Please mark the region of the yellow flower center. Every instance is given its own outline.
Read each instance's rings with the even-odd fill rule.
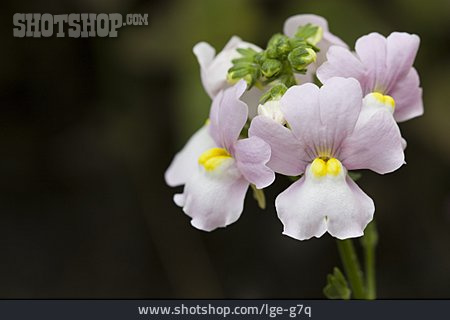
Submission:
[[[384,95],[378,92],[373,92],[372,95],[378,102],[384,105],[390,106],[393,110],[395,107],[395,101],[392,97],[388,95]]]
[[[224,162],[226,160],[232,157],[231,156],[225,149],[221,148],[212,148],[202,153],[198,160],[198,163],[204,167],[207,171],[211,171],[214,170]]]
[[[311,170],[315,176],[320,177],[326,176],[328,174],[336,176],[341,172],[342,168],[340,161],[335,158],[323,159],[325,158],[315,158],[311,165]]]

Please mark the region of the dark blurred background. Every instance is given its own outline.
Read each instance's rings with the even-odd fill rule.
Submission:
[[[171,201],[175,190],[164,185],[163,174],[174,154],[204,121],[209,111],[210,101],[201,85],[198,66],[191,47],[200,40],[208,41],[219,51],[233,34],[262,46],[273,33],[281,31],[285,18],[300,13],[316,13],[327,18],[331,30],[352,46],[358,37],[373,31],[387,35],[394,30],[419,34],[422,42],[415,65],[419,72],[424,90],[425,116],[400,125],[407,142],[407,165],[394,173],[382,177],[368,171],[358,183],[375,201],[380,240],[377,252],[378,293],[380,298],[450,298],[450,195],[449,190],[450,134],[450,1],[391,0],[363,1],[191,0],[156,1],[130,0],[35,1],[23,0],[1,2],[0,104],[0,298],[321,298],[326,276],[339,261],[334,239],[329,236],[302,242],[283,236],[281,223],[276,216],[272,199],[290,183],[282,178],[268,189],[268,210],[260,211],[251,197],[247,199],[242,217],[228,228],[207,233],[191,228],[188,217]],[[13,38],[12,16],[17,12],[53,13],[148,13],[149,26],[129,26],[119,29],[119,38]]]

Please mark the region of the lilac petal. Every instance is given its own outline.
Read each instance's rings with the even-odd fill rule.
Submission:
[[[266,165],[271,156],[271,149],[269,145],[260,138],[254,136],[249,138],[238,140],[234,146],[234,154],[237,166],[242,175],[246,178],[246,180],[255,185],[259,190],[272,184],[275,179],[275,173],[268,167]]]
[[[327,53],[331,47],[336,46],[347,49],[348,47],[342,40],[332,34],[328,32],[324,32],[323,37],[323,39],[316,45],[318,46],[320,50],[317,54],[315,63],[311,64],[308,68],[308,72],[307,73],[313,72],[315,73],[320,66],[327,61]]]
[[[308,168],[305,175],[277,197],[275,204],[278,216],[284,225],[283,234],[299,240],[304,240],[314,237],[320,237],[327,231],[336,238],[343,239],[361,236],[366,225],[371,221],[374,211],[373,201],[358,188],[356,184],[343,171],[339,177],[330,177],[315,178]]]
[[[397,32],[392,32],[387,38],[387,44],[386,69],[388,73],[386,77],[387,79],[386,88],[386,92],[390,94],[390,89],[396,85],[398,81],[408,75],[411,69],[419,47],[420,39],[417,35]]]
[[[221,172],[215,173],[208,173],[200,168],[194,171],[184,188],[183,194],[178,194],[174,196],[175,203],[182,208],[185,213],[192,218],[191,223],[195,228],[206,231],[211,231],[217,228],[226,226],[236,221],[240,216],[243,210],[244,200],[249,184],[239,173],[234,163],[230,162]]]
[[[248,117],[248,107],[240,98],[246,89],[247,85],[244,80],[240,80],[236,85],[225,90],[214,98],[210,113],[210,133],[217,145],[230,151],[232,151],[233,144],[239,137],[240,133],[246,122]]]
[[[282,107],[282,111],[294,134],[302,143],[305,147],[306,152],[313,158],[319,155],[332,155],[338,150],[341,143],[345,137],[352,133],[354,128],[361,108],[362,100],[362,92],[358,81],[351,78],[347,79],[334,77],[324,83],[321,89],[312,84],[307,84],[300,86],[293,86],[287,91],[281,100]]]
[[[339,157],[344,166],[349,170],[365,169],[369,169],[378,173],[383,174],[394,171],[404,164],[404,157],[402,137],[398,126],[389,111],[385,109],[380,109],[367,118],[362,125],[358,123],[352,134],[343,143],[341,148]],[[364,115],[365,109],[361,113],[361,119],[366,118]]]
[[[370,34],[362,37],[357,40],[355,46],[356,52],[367,71],[367,80],[363,89],[365,95],[374,91],[384,92],[387,88],[385,78],[388,72],[386,69],[386,38],[378,33],[370,33]]]
[[[316,126],[320,126],[320,113],[319,92],[319,88],[315,85],[311,83],[307,83],[299,86],[293,86],[287,90],[287,91],[280,100],[281,106],[281,110],[293,133],[299,140],[312,141],[318,130]],[[310,123],[311,127],[308,127],[308,123]]]
[[[215,146],[215,144],[208,132],[207,124],[196,132],[189,140],[182,150],[176,154],[165,174],[165,181],[169,186],[173,187],[185,184],[189,178],[193,171],[197,169],[199,156],[205,151]]]
[[[308,155],[304,153],[302,146],[297,140],[291,131],[287,128],[264,116],[257,116],[252,121],[249,130],[249,137],[259,137],[271,146],[271,156],[270,160],[267,164],[268,167],[281,174],[292,176],[296,176],[304,172],[304,170],[311,159]]]
[[[405,121],[421,115],[422,115],[424,111],[422,97],[422,88],[419,87],[420,83],[419,77],[417,72],[415,68],[411,68],[408,74],[394,86],[390,93],[390,94],[394,99],[396,103],[396,107],[394,113],[395,121],[400,122]]]
[[[329,32],[324,32],[323,37],[323,41],[324,39],[327,43],[328,41],[328,46],[335,45],[340,46],[346,48],[348,48],[348,45],[341,39],[333,34]],[[326,53],[327,50],[324,50],[328,48],[322,47],[321,50],[322,51]]]
[[[328,23],[326,19],[320,16],[312,14],[299,14],[301,15],[296,15],[289,18],[285,21],[283,29],[284,34],[290,37],[293,37],[297,31],[299,27],[305,25],[309,23],[313,25],[316,25],[321,27],[323,31],[323,40],[325,40],[331,44],[341,45],[339,46],[347,47],[347,45],[339,38],[329,32]]]
[[[298,14],[300,15],[291,16],[285,21],[283,29],[283,33],[289,37],[293,37],[297,31],[299,27],[305,25],[309,23],[315,25],[320,26],[324,32],[328,30],[328,24],[325,18],[317,15],[311,14]]]
[[[354,128],[360,112],[362,104],[362,93],[360,85],[358,81],[351,78],[347,79],[335,77],[325,82],[321,88],[319,97],[320,105],[320,117],[322,126],[325,126],[327,133],[327,139],[331,139],[336,143],[340,143],[341,140],[352,132]]]
[[[323,83],[333,77],[338,76],[348,78],[354,78],[358,80],[363,87],[366,80],[366,74],[364,65],[358,59],[351,51],[346,48],[341,47],[337,46],[331,46],[327,53],[327,61],[321,65],[317,71],[317,76],[322,83]]]

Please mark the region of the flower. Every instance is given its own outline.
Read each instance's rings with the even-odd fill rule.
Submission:
[[[211,107],[209,124],[196,133],[185,148],[177,155],[166,173],[166,182],[184,182],[185,186],[182,194],[175,194],[174,199],[175,203],[182,208],[185,213],[192,218],[191,223],[196,228],[207,231],[226,226],[236,221],[242,213],[244,199],[250,183],[261,189],[271,184],[275,178],[274,172],[266,166],[271,156],[270,146],[258,137],[239,139],[240,134],[248,118],[248,106],[240,99],[246,88],[245,80],[241,80],[234,86],[219,92],[214,99]],[[183,175],[178,180],[173,177],[177,174]],[[186,159],[186,163],[181,161]]]
[[[327,52],[327,60],[317,71],[318,79],[323,82],[334,76],[347,77],[353,77],[360,82],[364,95],[375,92],[384,95],[388,95],[393,99],[395,108],[393,115],[397,122],[405,121],[423,114],[422,90],[419,86],[420,82],[416,69],[412,67],[419,45],[420,39],[417,35],[397,32],[393,32],[386,38],[377,33],[371,33],[358,39],[355,45],[355,54],[346,48],[333,46]]]
[[[300,83],[313,82],[313,76],[317,69],[326,59],[326,53],[329,47],[333,45],[341,46],[347,49],[347,45],[338,37],[329,32],[327,19],[313,14],[299,14],[301,15],[296,15],[289,18],[285,21],[283,30],[285,35],[293,38],[299,27],[309,24],[319,26],[322,32],[322,37],[315,40],[313,44],[321,50],[317,54],[316,61],[308,66],[308,70],[306,75],[295,75]]]
[[[220,53],[215,55],[216,51],[211,45],[205,42],[200,42],[194,46],[193,51],[196,56],[200,66],[201,72],[201,79],[205,90],[212,100],[222,90],[232,86],[227,80],[228,71],[233,65],[232,60],[240,57],[240,53],[236,50],[239,48],[250,48],[258,52],[262,51],[262,49],[255,45],[244,41],[240,38],[234,35],[228,42]],[[254,117],[257,112],[256,110],[258,105],[259,99],[262,93],[258,88],[254,87],[245,93],[242,99],[249,105],[249,114],[250,118]]]
[[[374,203],[347,174],[348,170],[369,169],[381,174],[396,170],[405,162],[400,132],[392,116],[382,108],[363,119],[359,118],[362,108],[362,91],[357,79],[335,78],[328,80],[320,89],[312,83],[291,87],[281,99],[281,108],[290,129],[266,117],[258,116],[253,119],[249,131],[251,137],[260,137],[271,146],[272,155],[267,165],[276,172],[291,176],[304,175],[278,196],[275,203],[278,216],[284,225],[284,234],[299,240],[322,236],[327,230],[332,236],[343,239],[361,236],[365,227],[372,219],[374,211]]]

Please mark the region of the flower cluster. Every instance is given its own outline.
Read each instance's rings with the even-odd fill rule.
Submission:
[[[193,47],[201,68],[201,78],[206,91],[212,99],[209,118],[175,157],[165,174],[166,183],[171,186],[184,185],[183,193],[174,195],[174,201],[189,216],[194,227],[207,231],[226,226],[236,221],[242,213],[245,196],[250,185],[257,196],[275,180],[275,173],[298,178],[293,184],[277,196],[275,203],[277,213],[284,226],[284,234],[299,240],[322,236],[326,232],[339,239],[361,236],[368,223],[372,220],[375,209],[372,199],[361,190],[348,173],[352,170],[368,169],[381,174],[395,171],[405,163],[404,152],[406,145],[397,123],[423,114],[422,94],[417,71],[412,67],[419,45],[419,36],[395,32],[386,38],[375,32],[357,39],[354,52],[340,39],[329,32],[326,19],[313,15],[298,15],[288,19],[284,26],[284,34],[276,34],[269,41],[265,50],[234,36],[219,54],[207,43],[200,43]],[[313,83],[314,74],[322,82],[321,87]]]

